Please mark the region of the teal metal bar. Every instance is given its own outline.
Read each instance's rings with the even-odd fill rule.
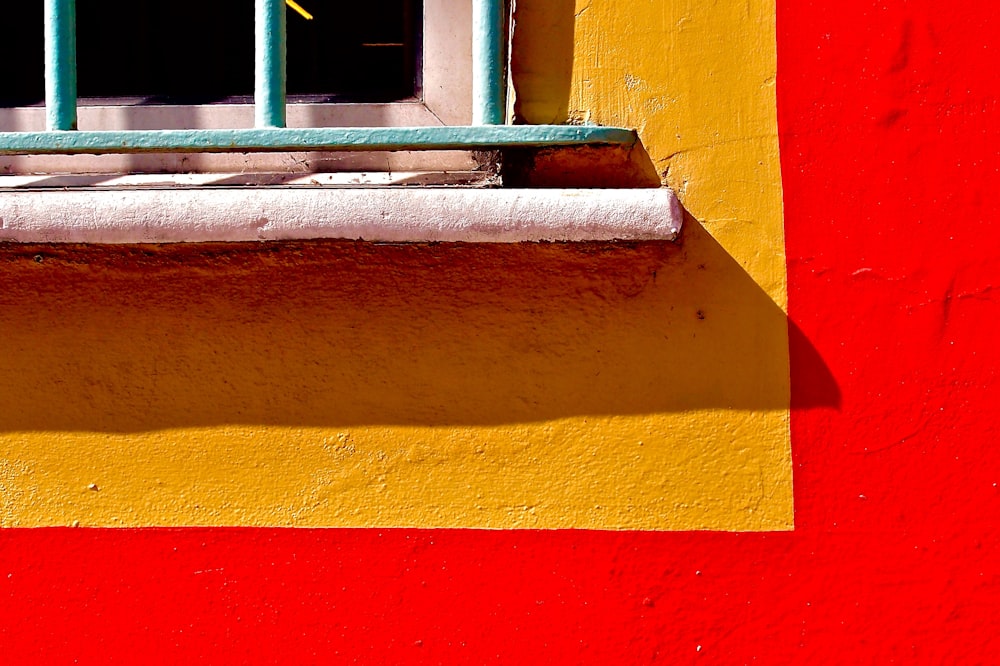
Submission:
[[[255,0],[255,125],[259,128],[280,128],[286,125],[286,15],[285,0]]]
[[[44,6],[45,70],[46,118],[48,130],[76,130],[77,124],[76,23],[75,0],[45,0]]]
[[[504,125],[506,114],[506,67],[507,19],[505,0],[473,0],[473,125]]]
[[[0,154],[101,154],[105,153],[329,151],[461,150],[598,145],[633,146],[639,138],[634,130],[609,127],[549,125],[519,126],[496,125],[472,127],[340,128],[122,131],[32,132],[0,132]]]

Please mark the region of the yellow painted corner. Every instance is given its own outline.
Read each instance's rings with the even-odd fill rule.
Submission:
[[[686,0],[647,0],[625,3],[614,0],[517,0],[512,70],[515,80],[514,114],[520,122],[581,122],[637,128],[645,148],[664,182],[678,193],[687,211],[707,229],[783,309],[786,305],[783,220],[775,89],[777,59],[774,0],[725,0],[709,3],[692,3]]]
[[[792,481],[788,424],[788,352],[780,177],[774,101],[774,12],[769,2],[716,3],[519,0],[513,65],[519,117],[544,123],[566,118],[637,127],[651,161],[691,214],[680,245],[376,246],[348,242],[230,248],[4,248],[0,253],[0,447],[0,525],[243,525],[401,527],[783,530],[792,528]]]
[[[710,236],[694,227],[682,248],[660,243],[634,245],[380,246],[348,242],[227,248],[182,246],[154,249],[23,248],[2,258],[8,288],[0,292],[0,401],[2,525],[237,525],[652,529],[788,529],[791,511],[787,459],[787,385],[771,371],[784,360],[783,313]]]

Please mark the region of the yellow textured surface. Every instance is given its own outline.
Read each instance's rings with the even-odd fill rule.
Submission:
[[[780,183],[775,129],[773,8],[753,2],[569,2],[520,0],[516,67],[519,114],[548,113],[638,127],[651,158],[692,214],[680,245],[379,246],[338,243],[220,248],[113,249],[8,247],[0,251],[0,525],[247,525],[760,530],[792,527],[791,471],[787,425],[788,367]]]

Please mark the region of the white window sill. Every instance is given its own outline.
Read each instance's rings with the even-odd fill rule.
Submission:
[[[667,189],[504,189],[473,187],[173,187],[90,189],[8,189],[0,192],[0,242],[121,244],[195,242],[237,242],[324,239],[347,239],[377,242],[500,242],[549,241],[676,240],[682,225],[681,209],[675,194]]]

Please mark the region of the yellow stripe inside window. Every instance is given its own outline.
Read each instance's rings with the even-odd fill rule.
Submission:
[[[293,0],[286,0],[286,4],[302,16],[307,20],[312,20],[314,16]]]

